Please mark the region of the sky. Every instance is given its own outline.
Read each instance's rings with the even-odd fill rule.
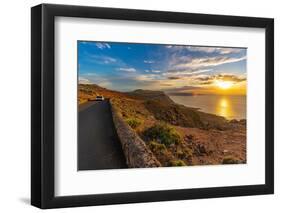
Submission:
[[[88,84],[96,84],[105,88],[118,91],[132,91],[137,89],[162,90],[168,93],[218,94],[246,95],[246,60],[247,48],[216,47],[161,44],[114,43],[110,42],[78,41],[78,63],[79,83]]]

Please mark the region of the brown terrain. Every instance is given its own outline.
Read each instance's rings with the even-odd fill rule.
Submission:
[[[142,138],[161,164],[165,166],[205,165],[228,164],[246,163],[246,120],[233,120],[229,121],[222,117],[202,112],[197,109],[187,107],[174,103],[164,92],[160,91],[136,90],[132,92],[122,92],[112,91],[93,84],[79,84],[79,95],[78,97],[79,105],[93,99],[98,95],[102,95],[106,98],[110,99],[111,103],[119,110],[123,118],[132,129]]]

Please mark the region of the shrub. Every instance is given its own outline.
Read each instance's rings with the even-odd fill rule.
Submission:
[[[185,148],[181,150],[178,149],[176,152],[176,156],[181,159],[187,159],[191,158],[193,154],[192,149],[188,148]]]
[[[149,128],[144,131],[144,136],[150,141],[154,140],[166,146],[168,146],[172,144],[178,144],[181,142],[181,138],[177,131],[172,127],[162,123],[159,123]]]
[[[193,150],[190,148],[185,148],[184,152],[185,152],[188,157],[192,157],[193,153]]]
[[[233,158],[234,157],[228,156],[224,158],[222,162],[222,164],[237,164],[240,162],[238,160]]]
[[[170,166],[186,166],[185,162],[181,160],[172,160],[174,161],[170,161]]]
[[[141,125],[141,121],[138,119],[134,118],[130,118],[126,120],[127,124],[132,128],[135,129],[139,126]]]
[[[179,150],[176,150],[176,153],[175,153],[178,158],[185,158],[185,153],[181,150],[177,149]]]
[[[149,145],[150,150],[155,153],[164,153],[162,152],[166,151],[166,146],[163,144],[161,144],[156,141],[150,141],[148,145]]]

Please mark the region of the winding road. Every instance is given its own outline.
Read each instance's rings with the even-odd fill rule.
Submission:
[[[86,103],[79,106],[79,113],[78,118],[79,122],[78,129],[78,170],[86,170],[109,169],[114,169],[127,168],[126,162],[124,156],[121,145],[114,126],[110,107],[109,100],[105,100],[103,101],[91,101]]]

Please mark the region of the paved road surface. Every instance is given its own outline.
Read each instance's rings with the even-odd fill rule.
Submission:
[[[79,107],[79,114],[78,118],[79,122],[78,141],[78,169],[81,170],[109,169],[125,168],[127,167],[120,143],[113,123],[110,107],[108,100],[104,100],[99,102],[95,101],[88,102]]]

